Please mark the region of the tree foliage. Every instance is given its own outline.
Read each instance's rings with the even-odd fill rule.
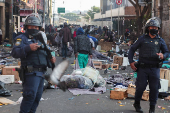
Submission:
[[[80,16],[76,15],[78,14],[72,13],[66,13],[64,16],[62,13],[61,17],[69,19],[71,21],[77,21],[78,20]]]
[[[93,6],[93,7],[91,7],[91,10],[88,10],[87,14],[89,14],[85,16],[85,19],[89,20],[89,16],[91,17],[91,19],[94,19],[94,15],[95,13],[99,13],[100,12],[100,8],[99,7]],[[90,15],[88,16],[88,15]]]
[[[136,17],[137,22],[136,22],[138,26],[138,35],[142,34],[142,28],[145,24],[145,23],[147,20],[148,19],[151,17],[152,1],[153,0],[147,0],[147,4],[146,2],[145,6],[141,6],[139,3],[139,0],[129,0],[130,3],[135,7]]]

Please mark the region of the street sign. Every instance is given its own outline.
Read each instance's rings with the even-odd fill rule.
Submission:
[[[65,13],[65,8],[58,8],[58,13]]]
[[[116,0],[116,2],[118,5],[122,4],[122,0]]]

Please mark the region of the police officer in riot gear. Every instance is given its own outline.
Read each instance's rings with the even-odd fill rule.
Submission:
[[[146,22],[145,29],[145,34],[140,37],[131,47],[129,51],[128,57],[131,68],[135,71],[137,71],[136,87],[135,100],[134,106],[137,112],[143,113],[143,112],[140,105],[140,101],[144,91],[146,88],[147,84],[149,84],[150,91],[149,96],[150,106],[149,113],[155,113],[155,107],[158,96],[158,90],[160,87],[160,69],[159,69],[162,65],[162,61],[168,57],[169,52],[166,45],[164,40],[158,35],[158,31],[160,28],[160,24],[157,18],[155,17],[150,19]],[[134,54],[137,49],[139,49],[139,59],[138,63],[135,63],[135,61],[133,59]]]
[[[42,44],[41,42],[35,39],[34,35],[38,33],[41,27],[41,21],[38,17],[37,15],[31,15],[26,18],[24,28],[26,31],[26,33],[20,35],[15,38],[15,44],[12,51],[12,56],[15,58],[20,58],[21,60],[21,67],[24,71],[23,93],[23,99],[20,108],[20,112],[18,113],[35,113],[43,92],[44,77],[43,74],[45,73],[47,66],[49,67],[50,65],[48,64],[53,63],[55,63],[56,60],[54,56],[52,59],[49,59],[48,60],[46,51],[42,49],[39,49]]]

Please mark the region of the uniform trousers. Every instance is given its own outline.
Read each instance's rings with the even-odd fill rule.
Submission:
[[[156,102],[158,98],[158,95],[159,91],[158,91],[160,87],[160,69],[158,68],[143,68],[139,67],[137,73],[136,85],[135,100],[136,102],[140,102],[141,99],[144,91],[146,88],[147,84],[149,84],[150,91],[149,96],[150,105],[156,105]]]
[[[44,82],[44,78],[42,76],[38,76],[35,74],[30,74],[32,75],[27,75],[24,77],[23,90],[23,98],[20,108],[20,112],[18,113],[34,113],[36,112],[36,108],[38,107],[40,99],[41,99],[43,91]]]

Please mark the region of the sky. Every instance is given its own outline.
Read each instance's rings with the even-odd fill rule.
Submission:
[[[54,6],[59,7],[65,7],[65,10],[73,11],[74,10],[78,10],[82,11],[86,10],[90,10],[92,6],[95,6],[100,7],[100,0],[61,0],[55,0],[55,4],[57,4]],[[64,1],[64,5],[63,2],[63,1]]]

